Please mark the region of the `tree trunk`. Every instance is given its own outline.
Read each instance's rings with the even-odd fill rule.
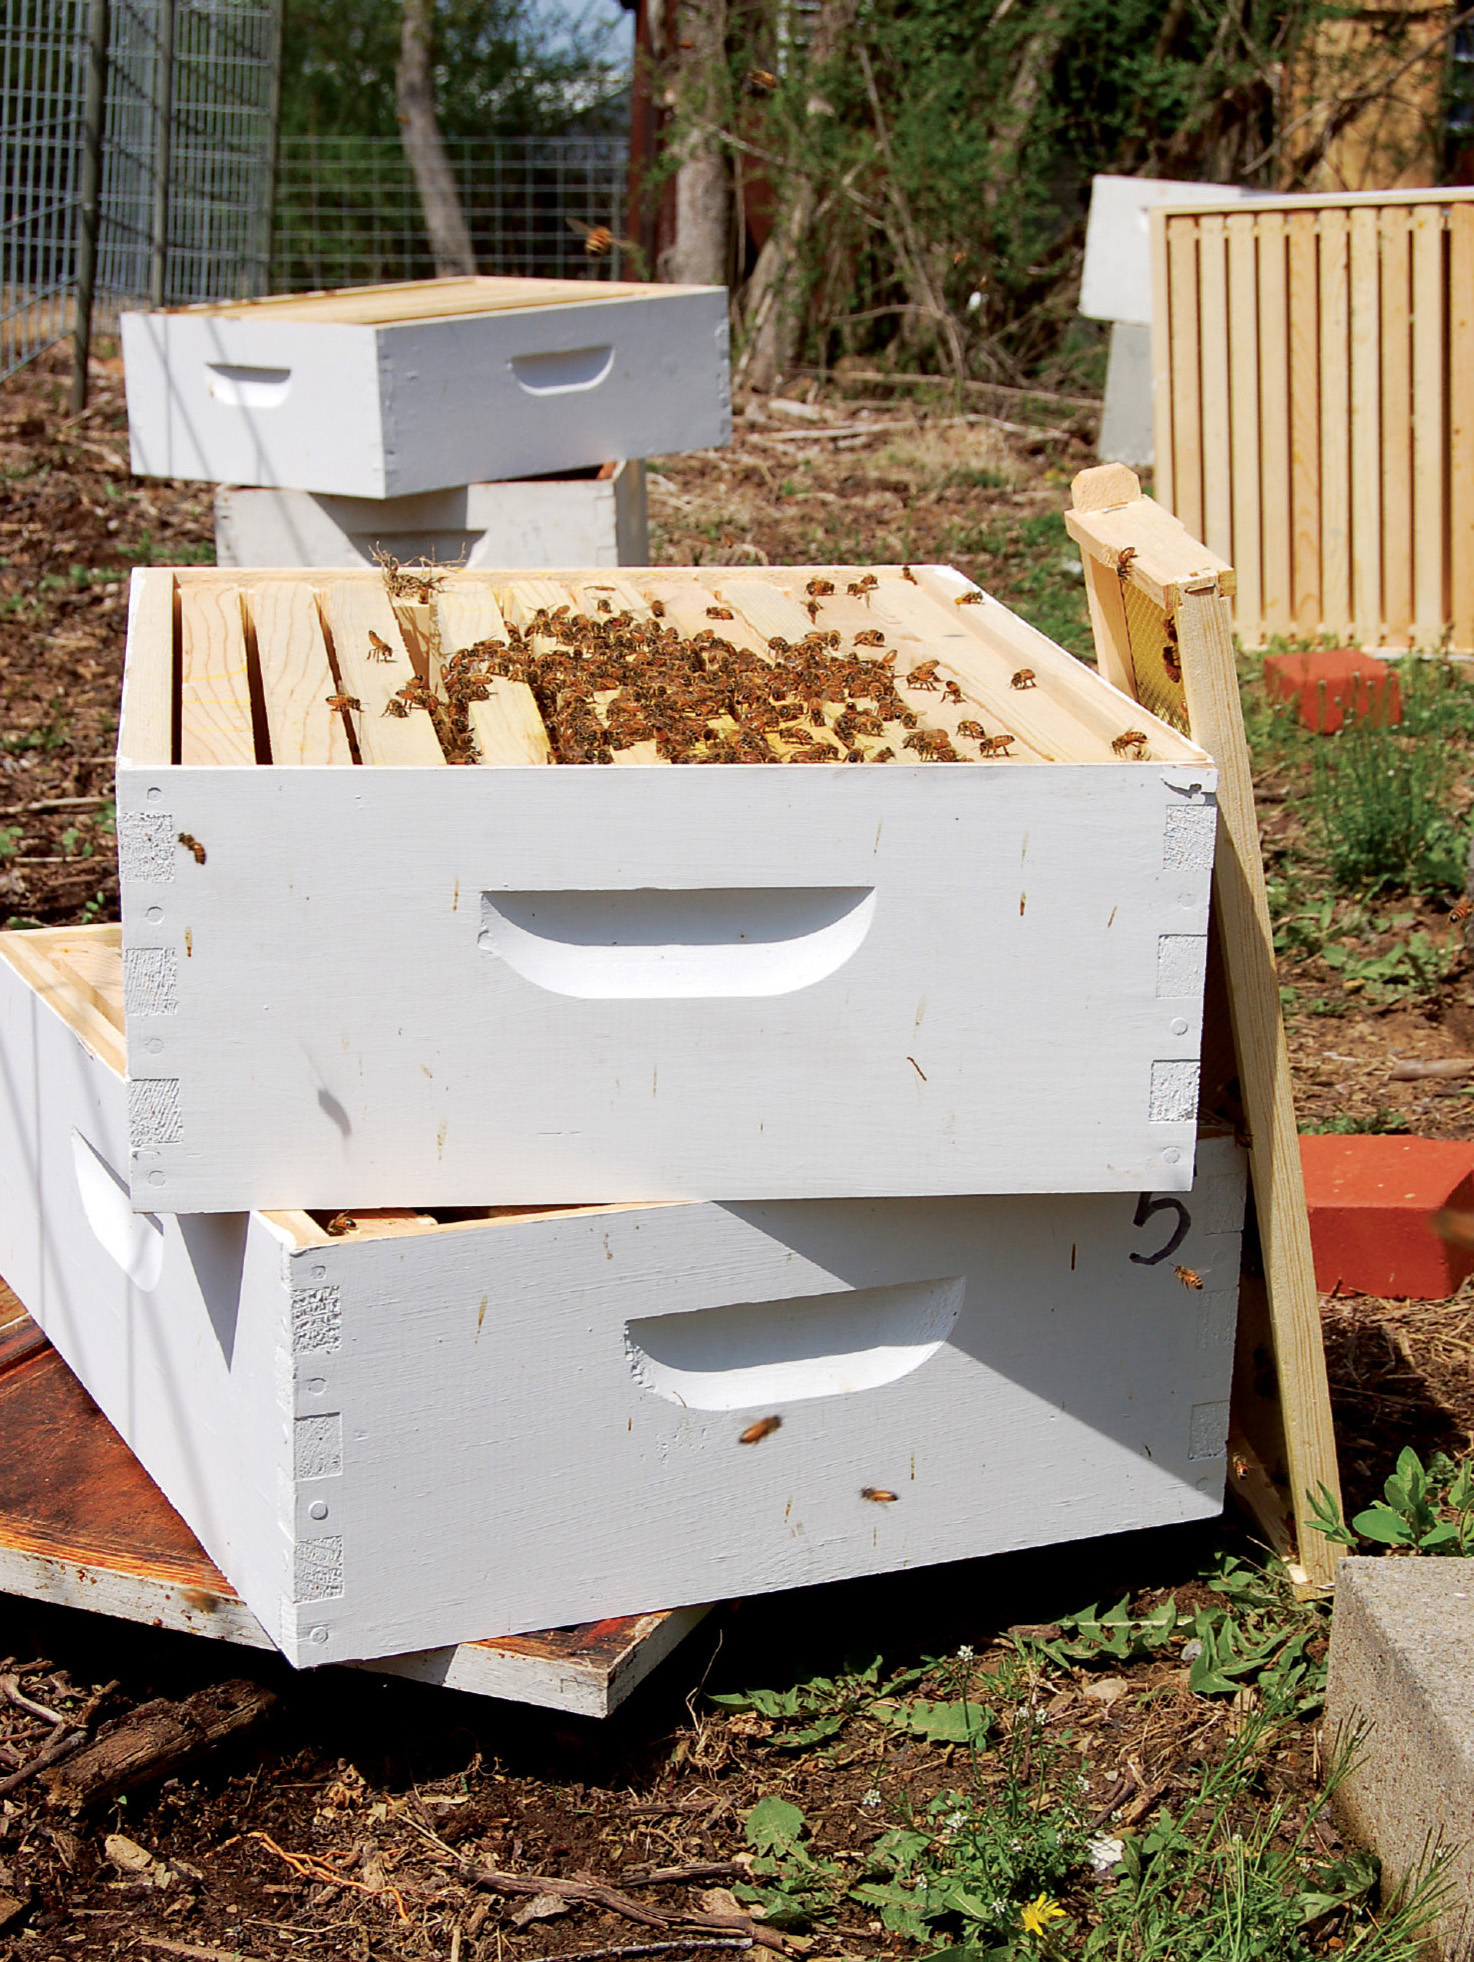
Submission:
[[[732,191],[730,169],[718,133],[724,112],[727,12],[725,0],[666,0],[673,16],[675,69],[674,96],[680,135],[680,158],[675,181],[675,241],[661,259],[660,278],[677,283],[726,285],[729,280]]]
[[[802,323],[801,248],[815,221],[817,194],[812,178],[795,170],[790,175],[790,188],[749,279],[743,304],[747,343],[738,366],[737,379],[768,392],[797,359]],[[808,57],[809,72],[816,78],[836,58],[857,12],[857,0],[821,0]],[[833,113],[828,102],[812,91],[805,108],[808,121]]]
[[[438,276],[476,274],[474,251],[439,128],[435,104],[430,55],[430,19],[432,0],[404,0],[401,40],[396,75],[396,97],[402,144],[414,174]]]

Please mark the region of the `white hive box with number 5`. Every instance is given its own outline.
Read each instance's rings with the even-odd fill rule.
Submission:
[[[298,1665],[363,1658],[1215,1516],[1222,1502],[1244,1183],[1242,1155],[1227,1137],[1204,1138],[1191,1192],[467,1210],[450,1215],[134,1214],[121,1176],[128,1150],[118,932],[105,928],[0,935],[0,1055],[7,1100],[0,1140],[0,1271],[289,1659]]]
[[[433,574],[135,574],[117,775],[134,1202],[174,1213],[285,1205],[462,1204],[1187,1189],[1192,1173],[1216,776],[1202,751],[947,568]]]
[[[726,289],[584,280],[468,278],[351,289],[121,316],[132,468],[136,473],[377,499],[725,444],[731,431]]]

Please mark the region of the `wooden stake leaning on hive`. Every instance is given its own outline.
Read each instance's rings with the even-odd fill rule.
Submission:
[[[1078,474],[1065,524],[1083,554],[1092,625],[1102,674],[1148,709],[1183,728],[1215,759],[1219,773],[1219,823],[1213,883],[1215,926],[1223,968],[1241,1097],[1248,1123],[1252,1193],[1264,1266],[1269,1338],[1278,1390],[1278,1436],[1244,1437],[1253,1420],[1239,1384],[1230,1438],[1231,1480],[1279,1552],[1289,1550],[1288,1523],[1292,1523],[1300,1568],[1310,1583],[1332,1585],[1338,1553],[1312,1523],[1312,1498],[1322,1489],[1341,1500],[1289,1063],[1231,632],[1232,570],[1142,491],[1133,471],[1108,464]],[[1282,1455],[1289,1486],[1289,1521],[1265,1466]],[[1253,1317],[1254,1289],[1244,1287],[1240,1316]],[[1205,1022],[1205,1061],[1212,1033]]]

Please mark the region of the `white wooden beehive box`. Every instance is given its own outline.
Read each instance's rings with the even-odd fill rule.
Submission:
[[[140,474],[379,498],[709,447],[731,440],[726,289],[580,280],[477,278],[440,280],[206,305],[120,317],[133,471]]]
[[[214,497],[216,564],[230,567],[343,567],[375,565],[382,551],[400,562],[531,567],[643,565],[649,558],[648,512],[644,464],[636,459],[560,477],[472,484],[395,499],[344,498],[299,491],[222,484]]]
[[[372,1656],[1207,1517],[1221,1506],[1244,1190],[1242,1155],[1226,1137],[1203,1140],[1193,1190],[1143,1202],[1137,1194],[511,1209],[323,1224],[323,1214],[135,1215],[121,1174],[128,1145],[116,928],[0,935],[0,1052],[8,1115],[0,1133],[0,1270],[290,1660],[300,1665]]]
[[[1203,753],[948,569],[834,570],[818,618],[843,646],[880,636],[920,727],[885,762],[670,765],[653,740],[612,751],[617,768],[547,763],[547,734],[525,684],[473,708],[480,767],[447,767],[429,713],[384,713],[448,654],[569,605],[586,625],[601,605],[653,632],[716,632],[761,651],[808,631],[807,571],[452,575],[429,603],[394,604],[377,574],[311,578],[153,570],[135,574],[117,775],[134,1197],[139,1206],[186,1213],[290,1205],[461,1204],[1173,1189],[1192,1184],[1204,961],[1215,824],[1214,771]],[[905,745],[950,731],[972,761],[924,762]],[[988,761],[979,752],[1003,729],[1013,750]]]

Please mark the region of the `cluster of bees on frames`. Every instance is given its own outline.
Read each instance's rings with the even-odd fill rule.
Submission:
[[[768,658],[721,635],[721,625],[734,618],[733,610],[714,601],[705,610],[711,625],[688,637],[666,622],[659,600],[648,618],[614,610],[612,601],[598,600],[594,615],[575,613],[570,606],[538,610],[524,628],[451,657],[443,671],[453,746],[459,753],[469,702],[485,697],[497,676],[523,682],[532,689],[557,762],[608,763],[616,751],[653,740],[662,759],[674,763],[862,762],[895,760],[894,740],[917,761],[965,761],[946,731],[927,727],[896,686],[893,652],[879,627],[854,632],[847,650],[840,632],[819,625],[824,600],[836,592],[833,581],[816,575],[805,588],[812,629],[795,644],[778,635],[767,640]],[[955,684],[940,681],[936,662],[923,662],[905,677],[910,689],[961,698]],[[977,744],[979,756],[1006,756],[1013,739],[967,723],[958,729]],[[850,594],[866,600],[879,582],[868,573],[848,587]]]

